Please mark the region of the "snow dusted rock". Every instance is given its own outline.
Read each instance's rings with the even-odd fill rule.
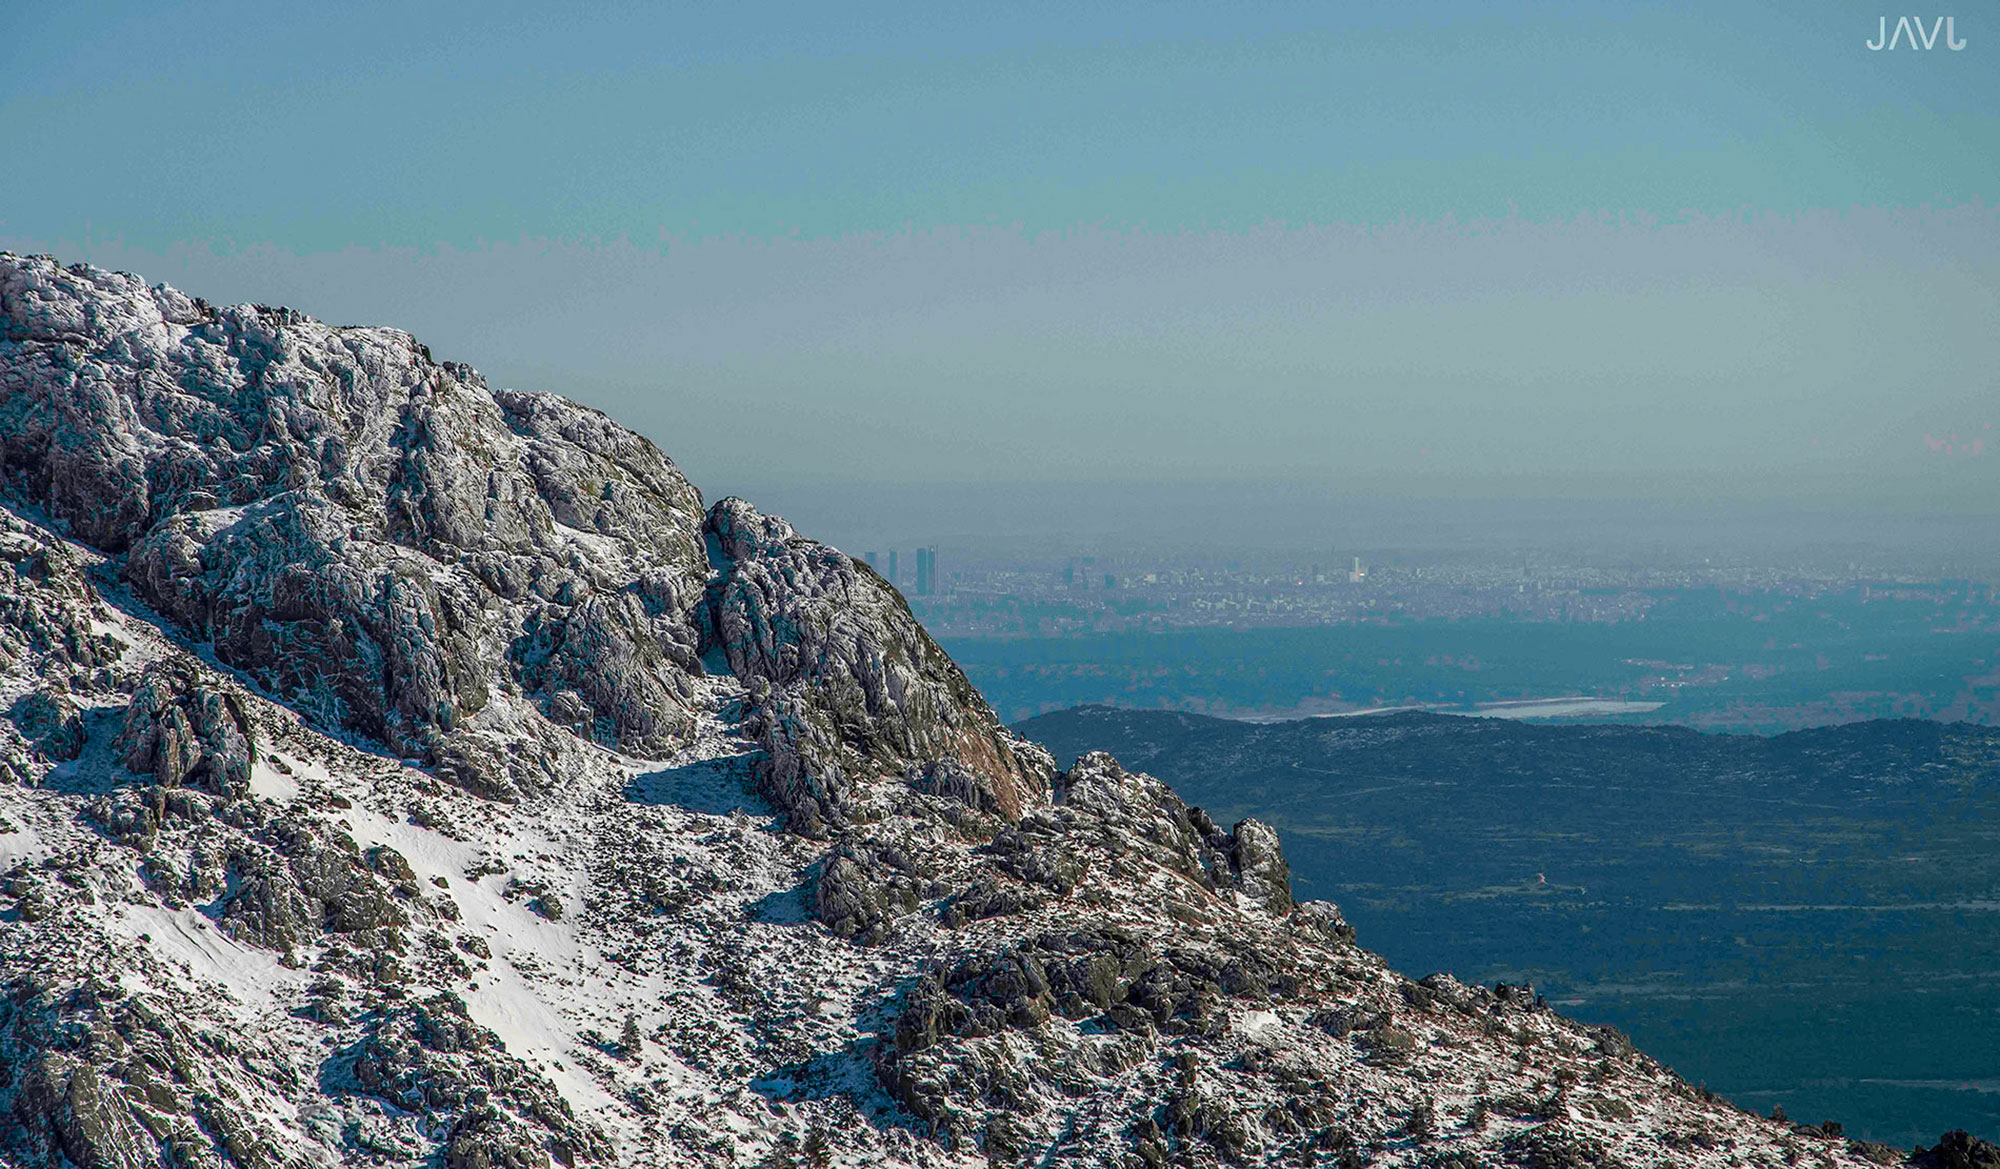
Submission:
[[[25,740],[43,757],[56,761],[73,760],[81,754],[86,736],[77,704],[65,693],[38,686],[15,701],[7,714]]]
[[[66,987],[52,973],[14,977],[0,1034],[0,1053],[13,1071],[5,1153],[15,1164],[153,1169],[162,1164],[271,1168],[302,1163],[295,1149],[282,1148],[256,1114],[272,1097],[303,1086],[256,1034],[220,1032],[200,1012],[94,978]],[[253,1086],[239,1078],[247,1067],[260,1073]],[[76,953],[73,958],[110,956],[100,953]]]
[[[476,582],[461,573],[441,572],[426,555],[388,543],[349,538],[346,520],[325,504],[292,494],[247,507],[227,526],[203,537],[202,519],[184,515],[168,518],[137,543],[127,561],[127,577],[141,595],[194,636],[213,640],[218,658],[249,673],[268,689],[286,694],[327,724],[363,733],[404,753],[435,759],[439,739],[487,706],[494,680],[480,645],[482,594]]]
[[[1275,829],[1251,817],[1240,821],[1227,833],[1222,833],[1205,814],[1191,813],[1191,817],[1202,831],[1210,848],[1210,855],[1221,858],[1210,870],[1211,877],[1219,886],[1233,888],[1274,914],[1282,916],[1293,908],[1289,867],[1283,856]]]
[[[605,1152],[602,1137],[578,1124],[568,1104],[541,1078],[523,1073],[516,1063],[498,1055],[504,1046],[494,1033],[472,1022],[461,999],[447,992],[387,1012],[372,1023],[347,1064],[357,1088],[407,1112],[435,1117],[454,1116],[446,1148],[447,1162],[471,1166],[548,1165],[551,1153],[566,1165],[582,1155],[595,1160]],[[501,1113],[494,1105],[505,1104],[510,1111]]]
[[[244,698],[224,688],[207,683],[188,659],[173,658],[154,663],[145,670],[126,710],[117,747],[126,768],[137,774],[152,774],[163,788],[197,787],[219,796],[235,797],[247,791],[255,753],[253,732]]]
[[[864,564],[795,533],[789,525],[733,497],[713,505],[706,526],[714,545],[718,579],[710,588],[714,636],[736,676],[748,683],[769,763],[770,796],[807,830],[879,816],[884,796],[899,802],[902,793],[875,782],[886,776],[1010,821],[1044,799],[1054,763],[1045,752],[1010,735],[950,658],[924,632],[896,590]]]
[[[1045,929],[994,952],[976,953],[922,979],[907,993],[896,1019],[894,1045],[884,1049],[877,1068],[886,1090],[947,1140],[965,1140],[1004,1119],[1011,1133],[1037,1134],[1047,1101],[1094,1090],[1084,1080],[1130,1070],[1165,1035],[1185,1036],[1182,1047],[1227,1034],[1231,1011],[1296,998],[1349,950],[1344,940],[1323,929],[1275,928],[1293,909],[1287,884],[1280,900],[1260,883],[1240,906],[1233,895],[1248,875],[1258,883],[1284,871],[1272,831],[1250,820],[1228,835],[1151,778],[1127,772],[1108,756],[1094,753],[1061,778],[1054,806],[1025,818],[976,854],[1005,876],[1092,908],[1085,928]],[[1129,888],[1136,878],[1153,896],[1104,904],[1110,889]],[[1031,1049],[1010,1043],[1009,1032],[1036,1033]],[[1084,1024],[1079,1030],[1050,1024],[1055,1017]],[[1166,873],[1179,879],[1158,887],[1147,880]],[[1318,924],[1301,914],[1301,928]]]
[[[914,912],[922,901],[926,883],[920,865],[895,847],[849,841],[832,850],[814,887],[814,913],[835,935],[865,944],[885,940],[898,918]]]
[[[75,1165],[146,1169],[158,1163],[160,1146],[140,1124],[122,1093],[104,1080],[93,1066],[43,1046],[33,1052],[24,1068],[12,1111],[28,1142],[45,1159],[53,1161],[58,1155]]]
[[[456,749],[452,741],[509,689],[525,690],[560,725],[605,744],[657,756],[684,742],[692,726],[690,678],[699,674],[695,613],[706,577],[700,496],[653,445],[585,409],[546,395],[489,392],[473,370],[435,360],[408,335],[387,329],[331,328],[285,309],[216,308],[124,275],[8,256],[0,271],[0,489],[85,543],[116,556],[134,589],[194,640],[214,642],[216,656],[331,726],[351,730],[437,765],[452,757],[485,790],[518,793],[553,780],[535,761]]]
[[[71,549],[9,513],[0,512],[0,669],[39,677],[50,694],[65,694],[74,682],[87,687],[94,672],[113,663],[120,652],[118,645],[94,631],[93,620],[99,609],[79,558]]]
[[[736,499],[710,509],[652,444],[561,398],[499,391],[390,329],[332,329],[282,309],[219,308],[116,274],[0,254],[0,1085],[0,1164],[28,1169],[890,1165],[1832,1165],[1880,1164],[1883,1149],[1752,1116],[1686,1085],[1614,1033],[1560,1019],[1527,988],[1488,989],[1390,972],[1327,902],[1294,904],[1277,834],[1252,819],[1225,830],[1158,781],[1092,753],[1061,774],[1043,750],[1012,738],[885,581]],[[1991,1147],[1955,1134],[1925,1164],[1981,1164]]]

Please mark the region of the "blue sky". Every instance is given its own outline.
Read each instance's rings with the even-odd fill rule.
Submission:
[[[571,392],[646,430],[706,481],[1279,479],[1591,482],[1821,491],[1955,508],[1993,497],[2000,457],[1972,455],[2000,401],[2000,2],[1952,13],[1965,51],[1869,53],[1881,11],[1855,4],[1529,6],[1518,16],[1488,4],[972,6],[344,5],[0,5],[0,245],[123,266],[218,299],[283,300],[330,319],[396,323],[502,382]],[[766,419],[761,442],[708,441],[705,424],[748,402]]]

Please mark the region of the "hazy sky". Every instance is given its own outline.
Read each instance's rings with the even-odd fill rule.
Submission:
[[[0,246],[127,268],[214,299],[289,303],[332,321],[397,324],[504,385],[557,390],[599,406],[658,440],[712,495],[836,483],[1309,481],[1382,492],[1815,498],[1939,510],[2000,510],[2000,102],[2000,3],[1982,0],[1953,16],[1964,50],[1869,52],[1882,10],[1850,3],[1540,6],[1532,19],[1492,15],[1495,4],[1240,5],[854,6],[467,5],[67,5],[0,3]]]

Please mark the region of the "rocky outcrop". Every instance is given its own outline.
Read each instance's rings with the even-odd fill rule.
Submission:
[[[1283,856],[1275,828],[1249,817],[1236,823],[1228,832],[1222,832],[1203,811],[1190,809],[1190,821],[1201,835],[1208,877],[1219,888],[1233,889],[1268,911],[1280,917],[1293,909],[1290,869]]]
[[[239,1060],[276,1072],[272,1088],[296,1092],[302,1085],[278,1071],[265,1048],[249,1036],[218,1036],[170,1016],[152,999],[134,996],[99,981],[71,990],[53,989],[46,977],[13,981],[0,1014],[0,1056],[11,1070],[11,1101],[4,1114],[12,1124],[0,1124],[0,1158],[11,1163],[99,1169],[152,1169],[163,1164],[220,1166],[224,1157],[241,1169],[277,1169],[292,1159],[274,1145],[227,1080],[227,1066]]]
[[[1121,885],[1144,872],[1172,873],[1181,887],[1163,892],[1161,927],[1102,926],[1046,930],[1008,948],[971,957],[915,981],[898,1004],[892,1044],[884,1047],[876,1068],[883,1084],[907,1109],[948,1133],[980,1131],[1021,1108],[994,1109],[995,1095],[1027,1101],[1064,1091],[1078,1064],[1101,1069],[1163,1035],[1213,1036],[1235,1010],[1262,1009],[1296,996],[1312,981],[1312,949],[1343,948],[1351,937],[1335,911],[1296,913],[1275,832],[1252,820],[1227,834],[1152,778],[1127,771],[1108,755],[1093,754],[1056,779],[1054,804],[1031,812],[976,852],[993,871],[945,907],[945,923],[963,928],[975,920],[1069,902],[1077,909],[1059,918],[1073,923],[1096,915],[1081,904],[1089,890]],[[1053,1016],[1077,1022],[1084,1036],[1122,1037],[1042,1045],[1031,1058],[1009,1057],[1012,1080],[995,1084],[992,1064],[1005,1045],[995,1043],[1009,1031],[1040,1032]],[[1222,927],[1238,893],[1266,919],[1298,919],[1282,938],[1241,935]]]
[[[511,1120],[491,1106],[482,1106],[464,1113],[453,1125],[446,1147],[444,1162],[446,1169],[549,1169],[551,1162],[547,1149],[528,1127]]]
[[[748,683],[760,734],[769,755],[768,786],[773,799],[808,831],[882,814],[885,777],[1011,821],[1045,797],[1053,766],[1045,752],[1010,735],[950,658],[924,632],[896,590],[864,564],[798,534],[781,519],[763,514],[739,498],[715,503],[706,522],[718,576],[709,589],[712,637],[736,676]]]
[[[734,499],[704,514],[699,494],[656,447],[597,413],[549,395],[490,390],[472,369],[435,359],[409,336],[389,329],[332,328],[285,309],[215,307],[121,274],[7,256],[0,265],[0,493],[45,512],[68,534],[118,558],[122,577],[189,636],[326,726],[360,733],[486,793],[511,797],[554,781],[540,754],[481,750],[478,728],[519,729],[504,700],[517,691],[553,724],[608,747],[657,757],[686,742],[696,714],[704,630],[756,696],[774,796],[803,823],[844,821],[881,801],[875,780],[911,781],[1004,820],[1040,798],[1053,767],[1046,756],[1012,738],[888,585],[865,568]]]
[[[191,662],[173,658],[148,666],[126,709],[117,747],[124,765],[135,773],[152,775],[165,788],[196,787],[227,799],[247,792],[256,754],[254,733],[243,697],[205,681]]]
[[[454,750],[454,741],[500,694],[519,688],[564,727],[629,751],[660,754],[686,739],[699,638],[694,615],[706,576],[700,495],[655,447],[594,412],[547,395],[490,392],[472,369],[436,361],[408,335],[387,329],[329,327],[285,309],[218,308],[125,275],[7,255],[0,269],[0,493],[47,514],[68,535],[116,556],[135,590],[197,641],[213,641],[217,657],[321,720],[429,761],[504,767],[506,775],[472,777],[494,791],[530,790],[550,780],[531,763]]]
[[[915,911],[921,897],[921,887],[909,859],[898,850],[845,841],[829,855],[814,886],[814,908],[816,916],[836,935],[866,944],[885,938],[897,917]]]
[[[2000,1147],[1975,1137],[1963,1130],[1954,1130],[1944,1134],[1937,1145],[1927,1149],[1919,1148],[1910,1159],[1910,1164],[1916,1169],[2000,1169]]]
[[[382,863],[380,850],[365,855],[352,839],[300,818],[283,818],[232,844],[226,856],[227,892],[220,904],[220,924],[232,934],[281,953],[322,941],[323,934],[341,935],[346,946],[381,957],[394,957],[405,949],[403,932],[420,889]]]
[[[106,1083],[93,1066],[52,1050],[36,1051],[25,1070],[13,1106],[14,1119],[25,1129],[30,1141],[40,1143],[47,1152],[58,1152],[73,1165],[95,1169],[150,1169],[158,1162],[158,1146],[139,1125],[120,1092]]]
[[[1143,844],[1152,861],[1185,874],[1214,891],[1238,891],[1266,911],[1282,917],[1293,909],[1289,867],[1283,857],[1275,830],[1260,821],[1247,818],[1225,833],[1201,809],[1188,807],[1169,787],[1152,777],[1126,771],[1112,756],[1099,752],[1086,755],[1058,781],[1059,814],[1069,822],[1081,817],[1101,822]]]
[[[8,716],[31,741],[47,744],[61,758],[79,729],[69,726],[73,692],[98,685],[123,650],[116,642],[95,629],[94,620],[104,612],[79,557],[59,541],[8,512],[0,511],[0,670],[36,680],[35,693],[45,696],[9,710]]]

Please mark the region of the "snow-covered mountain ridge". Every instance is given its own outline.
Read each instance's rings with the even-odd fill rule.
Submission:
[[[732,498],[710,506],[653,443],[554,395],[500,391],[392,329],[329,327],[285,309],[216,307],[126,275],[0,253],[0,1062],[0,1157],[19,1166],[600,1165],[995,1164],[1573,1165],[1883,1163],[1899,1155],[1741,1112],[1681,1082],[1612,1032],[1561,1019],[1524,990],[1402,978],[1361,948],[1330,903],[1294,904],[1277,834],[1253,820],[1225,830],[1156,781],[1090,754],[1068,768],[1008,732],[890,587],[865,566]]]

